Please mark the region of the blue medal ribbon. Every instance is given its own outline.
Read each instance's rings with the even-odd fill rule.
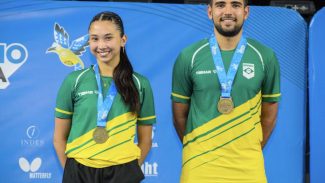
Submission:
[[[117,93],[117,90],[113,79],[107,94],[105,98],[105,100],[103,100],[103,96],[101,82],[99,70],[98,64],[94,66],[95,75],[97,83],[98,89],[98,97],[97,108],[98,112],[97,117],[97,126],[100,127],[106,127],[107,117],[110,110],[112,106],[113,102],[114,99]]]
[[[212,34],[209,40],[210,47],[213,59],[216,69],[218,78],[221,85],[221,97],[224,98],[231,98],[231,93],[233,81],[237,72],[240,63],[246,48],[247,42],[247,41],[244,35],[242,35],[240,41],[237,46],[229,67],[228,72],[226,73],[222,58],[220,49],[217,43],[216,38],[214,34]]]

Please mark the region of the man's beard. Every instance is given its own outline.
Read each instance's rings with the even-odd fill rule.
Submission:
[[[235,36],[241,31],[243,24],[239,25],[241,26],[236,25],[233,30],[224,30],[220,24],[218,25],[219,24],[215,24],[215,27],[219,34],[220,34],[226,37],[233,37]]]

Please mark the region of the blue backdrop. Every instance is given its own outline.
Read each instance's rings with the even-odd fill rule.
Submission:
[[[154,4],[132,3],[107,3],[42,1],[22,2],[7,1],[0,3],[0,23],[1,27],[0,40],[0,139],[3,139],[0,159],[2,163],[1,170],[2,180],[9,182],[61,182],[62,171],[52,145],[52,138],[54,123],[54,111],[56,94],[63,78],[76,68],[63,65],[57,54],[45,52],[54,43],[54,24],[58,23],[69,34],[70,42],[86,34],[91,18],[100,11],[113,11],[121,15],[124,22],[128,40],[126,49],[136,71],[148,77],[153,88],[157,118],[157,124],[154,129],[153,142],[153,147],[142,168],[146,176],[145,182],[163,183],[167,182],[176,183],[179,179],[181,163],[181,145],[173,128],[170,101],[172,67],[175,59],[181,49],[194,42],[207,37],[212,33],[213,27],[206,14],[206,6],[200,5]],[[244,27],[248,36],[257,39],[275,50],[281,65],[282,99],[276,128],[264,150],[267,176],[270,183],[302,183],[304,178],[305,127],[306,111],[306,23],[296,12],[286,9],[266,7],[251,7],[251,14]],[[89,60],[89,49],[80,57],[87,67],[91,64]]]
[[[325,123],[324,124],[325,118],[323,105],[325,101],[325,95],[324,97],[325,87],[324,73],[325,65],[325,56],[324,52],[325,44],[325,26],[324,22],[325,18],[325,8],[323,8],[314,16],[310,24],[309,35],[309,91],[310,131],[310,171],[311,183],[323,183],[325,179],[324,169],[325,159],[325,143],[324,139]]]

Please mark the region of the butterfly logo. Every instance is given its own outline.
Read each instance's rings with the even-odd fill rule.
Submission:
[[[23,157],[19,158],[19,165],[21,169],[25,172],[34,172],[38,171],[38,170],[40,167],[42,163],[42,162],[41,158],[38,157],[34,159],[31,163],[27,162],[29,161]]]

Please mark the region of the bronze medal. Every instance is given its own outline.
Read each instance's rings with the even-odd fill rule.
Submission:
[[[226,98],[220,97],[220,98],[218,102],[217,108],[220,113],[224,114],[228,114],[232,112],[234,108],[234,104],[231,97],[230,98]]]
[[[106,128],[102,127],[97,127],[93,133],[93,137],[94,141],[98,144],[101,144],[106,142],[108,138],[108,131],[107,133]]]

